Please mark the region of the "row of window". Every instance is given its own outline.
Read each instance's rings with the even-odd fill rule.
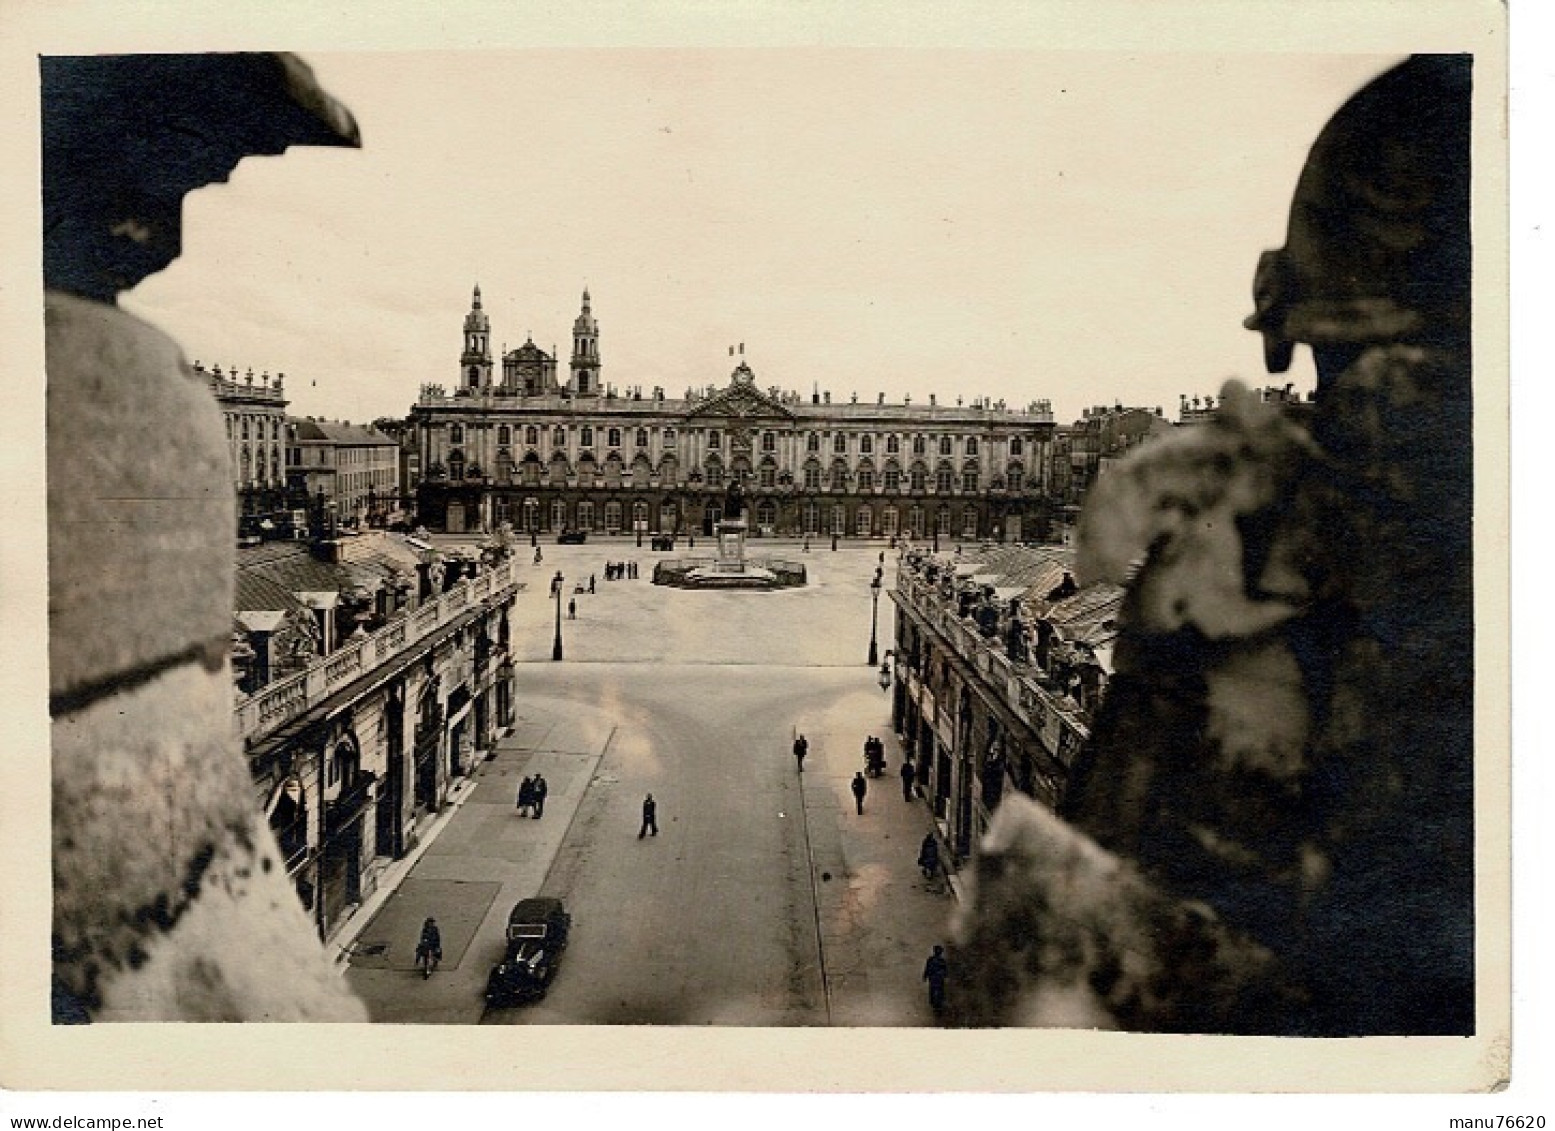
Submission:
[[[615,427],[600,430],[605,434],[605,447],[618,448],[622,446],[623,429]],[[762,432],[760,447],[766,453],[776,452],[778,437],[774,431]],[[834,453],[846,453],[849,449],[849,434],[840,432],[834,434],[832,446]],[[928,439],[922,435],[911,437],[911,453],[919,456],[928,454]],[[585,424],[580,430],[580,447],[592,447],[595,442],[595,427]],[[505,447],[512,443],[513,428],[504,424],[497,427],[497,444]],[[457,423],[449,426],[449,443],[460,444],[465,442],[464,427]],[[858,436],[860,454],[874,454],[874,436],[867,434]],[[966,437],[963,442],[963,455],[970,457],[977,456],[980,448],[976,437]],[[531,424],[524,429],[525,445],[539,445],[540,428]],[[889,434],[885,439],[885,453],[901,454],[901,437]],[[811,432],[806,435],[806,450],[812,452],[820,452],[822,439],[819,433]],[[953,438],[943,435],[938,441],[938,454],[948,456],[954,453]],[[708,450],[722,450],[722,435],[717,429],[707,432]],[[639,428],[635,430],[635,447],[642,449],[649,448],[649,429]],[[1014,436],[1009,439],[1009,454],[1015,458],[1024,454],[1022,437]],[[559,426],[552,430],[552,447],[566,447],[566,430]],[[672,427],[663,432],[663,447],[674,448],[677,444],[677,433]]]
[[[547,482],[563,484],[572,470],[565,460],[554,458],[550,465],[543,465],[537,460],[527,460],[520,466],[504,453],[497,458],[496,477],[499,483],[511,483],[519,466],[524,484],[537,485],[542,482],[542,467],[548,467]],[[845,465],[837,462],[830,470],[830,485],[833,490],[845,490],[850,477],[855,479],[858,492],[870,492],[876,489],[876,471],[872,468],[862,468],[851,474]],[[933,471],[934,490],[944,495],[956,487],[957,472],[946,464]],[[703,466],[703,482],[710,487],[722,487],[726,481],[724,465],[714,457]],[[928,488],[929,469],[915,465],[905,475],[909,491],[920,494]],[[756,471],[756,486],[770,490],[779,484],[779,471],[772,463],[763,463]],[[980,491],[980,471],[974,464],[960,470],[960,489],[967,494]],[[903,489],[903,470],[889,465],[881,473],[880,484],[887,493]],[[803,468],[803,487],[810,491],[822,490],[823,468],[814,461]],[[1006,467],[1005,486],[1014,493],[1024,490],[1024,470],[1019,464]],[[631,469],[632,485],[647,488],[654,470],[641,459]],[[625,478],[620,460],[607,460],[603,473],[608,486],[620,486]],[[463,480],[467,464],[462,452],[455,452],[449,458],[448,473],[454,481]],[[671,459],[659,467],[660,485],[674,485],[679,467]],[[600,473],[593,461],[585,458],[579,471],[588,478]]]
[[[238,418],[238,429],[241,440],[266,440],[266,418],[262,417],[252,418],[246,415]],[[281,422],[278,417],[269,417],[269,439],[276,441],[280,439]],[[234,415],[228,414],[225,421],[229,442],[234,439]]]
[[[628,512],[620,501],[609,501],[600,506],[586,499],[572,503],[556,498],[549,505],[549,530],[573,528],[611,533],[642,527],[670,531],[677,530],[679,513],[674,503],[659,504],[655,521],[646,502],[632,503]],[[956,516],[951,507],[941,507],[929,514],[921,505],[908,508],[905,516],[894,506],[884,506],[877,515],[868,504],[854,508],[853,532],[860,536],[891,536],[904,531],[918,538],[933,530],[944,536],[951,534]],[[827,510],[812,501],[800,509],[800,522],[803,533],[813,535],[821,533],[823,518],[828,520],[827,533],[848,534],[848,508],[838,503]],[[503,497],[495,501],[495,522],[512,522],[523,532],[541,531],[542,503],[537,499],[526,499],[516,506]],[[777,506],[770,501],[758,501],[753,512],[758,527],[776,527],[778,517]],[[981,516],[976,508],[964,507],[959,514],[962,537],[978,537]],[[629,512],[632,525],[624,524]],[[710,509],[716,520],[717,507]]]

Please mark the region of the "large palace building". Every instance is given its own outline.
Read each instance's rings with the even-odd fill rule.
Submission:
[[[457,532],[488,531],[507,521],[520,532],[564,532],[701,534],[718,521],[727,485],[736,476],[745,488],[755,535],[877,537],[899,535],[1016,541],[1045,539],[1052,513],[1047,481],[1054,424],[1049,401],[1013,410],[1001,402],[899,403],[836,402],[818,389],[809,396],[760,386],[742,354],[726,386],[689,389],[677,400],[660,388],[618,387],[603,380],[599,328],[585,289],[564,384],[555,359],[530,341],[502,356],[500,374],[492,358],[489,321],[475,287],[455,388],[426,384],[412,412],[421,476],[417,492],[420,521],[430,529]]]

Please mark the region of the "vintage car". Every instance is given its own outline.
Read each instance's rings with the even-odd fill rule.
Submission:
[[[587,532],[583,530],[571,529],[567,529],[559,533],[557,540],[559,544],[581,544],[585,542],[587,537]]]
[[[558,898],[536,897],[519,901],[510,912],[506,933],[506,947],[503,960],[494,967],[489,976],[485,996],[488,1003],[493,1006],[540,998],[546,993],[568,941],[571,919]]]
[[[652,535],[651,544],[651,549],[655,551],[673,551],[675,547],[674,544],[675,539],[673,535],[660,534]]]

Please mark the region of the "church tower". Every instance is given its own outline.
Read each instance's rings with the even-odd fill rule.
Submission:
[[[576,397],[596,397],[601,394],[600,379],[600,360],[598,348],[598,325],[591,313],[590,296],[586,287],[582,296],[582,309],[574,325],[574,339],[571,363],[571,389]]]
[[[461,376],[458,387],[470,390],[478,390],[491,385],[493,364],[489,341],[489,319],[482,309],[481,292],[477,283],[474,288],[471,311],[464,318],[464,344],[460,362]]]

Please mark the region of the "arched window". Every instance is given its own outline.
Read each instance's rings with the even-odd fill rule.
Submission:
[[[953,446],[952,439],[948,436],[942,436],[939,441],[939,454],[943,456],[948,456],[952,454],[953,450]]]
[[[647,428],[637,428],[635,438],[635,446],[638,448],[647,448],[649,445],[649,434]]]
[[[462,451],[455,449],[448,458],[448,471],[450,479],[457,482],[464,478],[465,468],[465,457]]]
[[[776,451],[776,434],[770,431],[762,433],[761,444],[761,450],[765,453],[772,453]]]
[[[763,488],[770,489],[775,487],[777,470],[774,461],[765,458],[760,466],[758,473],[758,483]]]
[[[970,539],[978,536],[978,511],[970,506],[963,510],[962,537]]]
[[[708,461],[704,469],[704,481],[709,488],[717,488],[722,487],[724,478],[724,470],[721,462],[715,458]]]
[[[497,442],[499,446],[508,446],[511,442],[511,431],[509,425],[499,425],[497,432]]]
[[[921,464],[915,464],[910,471],[910,488],[912,492],[921,493],[926,490],[927,476],[927,469]]]
[[[915,537],[925,532],[924,515],[924,509],[920,506],[915,505],[909,508],[908,517],[908,532]]]
[[[667,488],[676,486],[678,481],[678,461],[672,456],[665,456],[659,466],[660,486]]]
[[[901,473],[899,468],[893,464],[888,464],[883,473],[883,481],[884,489],[888,492],[896,492],[900,490]]]
[[[565,501],[559,498],[552,501],[550,511],[551,530],[559,532],[567,527],[566,519],[567,505]]]
[[[857,473],[857,488],[859,492],[870,492],[874,490],[874,471],[871,467],[865,466],[859,469]]]
[[[968,437],[965,442],[965,450],[964,454],[969,457],[977,456],[978,452],[978,440],[974,437]]]
[[[514,465],[513,459],[508,449],[500,449],[497,454],[495,464],[496,479],[499,484],[506,484],[511,482]]]
[[[860,439],[860,454],[872,454],[873,450],[873,438],[869,435],[863,435]]]
[[[479,368],[475,366],[471,366],[468,371],[468,385],[473,388],[479,385]]]
[[[839,503],[832,506],[831,533],[839,535],[846,534],[846,507]]]
[[[811,461],[804,466],[804,486],[807,491],[820,491],[821,481],[821,469],[818,463]]]
[[[452,424],[449,429],[449,442],[453,444],[462,444],[464,441],[464,431],[462,426],[458,424]]]
[[[857,508],[855,528],[858,537],[869,537],[872,531],[872,516],[871,509],[868,505]]]
[[[887,506],[882,509],[881,516],[881,534],[889,538],[897,533],[898,515],[897,507]]]
[[[537,446],[539,442],[538,432],[538,428],[533,425],[526,426],[525,443],[531,446]]]
[[[803,531],[806,535],[816,535],[819,531],[819,509],[816,503],[812,501],[804,504],[802,515]]]
[[[756,519],[758,527],[774,527],[776,523],[776,509],[771,500],[762,500],[756,506]]]
[[[607,533],[613,534],[620,531],[622,523],[622,504],[617,501],[609,501],[604,506],[604,524]]]
[[[579,528],[585,530],[594,530],[594,503],[586,500],[577,503],[577,520]]]
[[[806,439],[806,450],[809,452],[818,452],[820,449],[820,436],[815,433],[809,433]]]
[[[651,464],[646,454],[639,453],[633,462],[631,470],[632,485],[637,488],[645,488],[649,486],[652,473]]]
[[[833,461],[830,471],[830,485],[832,490],[838,492],[846,490],[849,476],[846,462],[839,459]]]
[[[1023,454],[1023,443],[1022,438],[1018,436],[1010,437],[1009,446],[1009,454],[1012,456],[1018,456]]]
[[[592,427],[586,425],[581,428],[580,442],[580,446],[585,447],[592,447],[594,440]]]
[[[607,446],[613,448],[619,448],[621,444],[621,429],[612,427],[608,430],[607,437]]]
[[[887,437],[886,444],[886,448],[887,454],[899,454],[900,444],[898,436],[892,434]]]

